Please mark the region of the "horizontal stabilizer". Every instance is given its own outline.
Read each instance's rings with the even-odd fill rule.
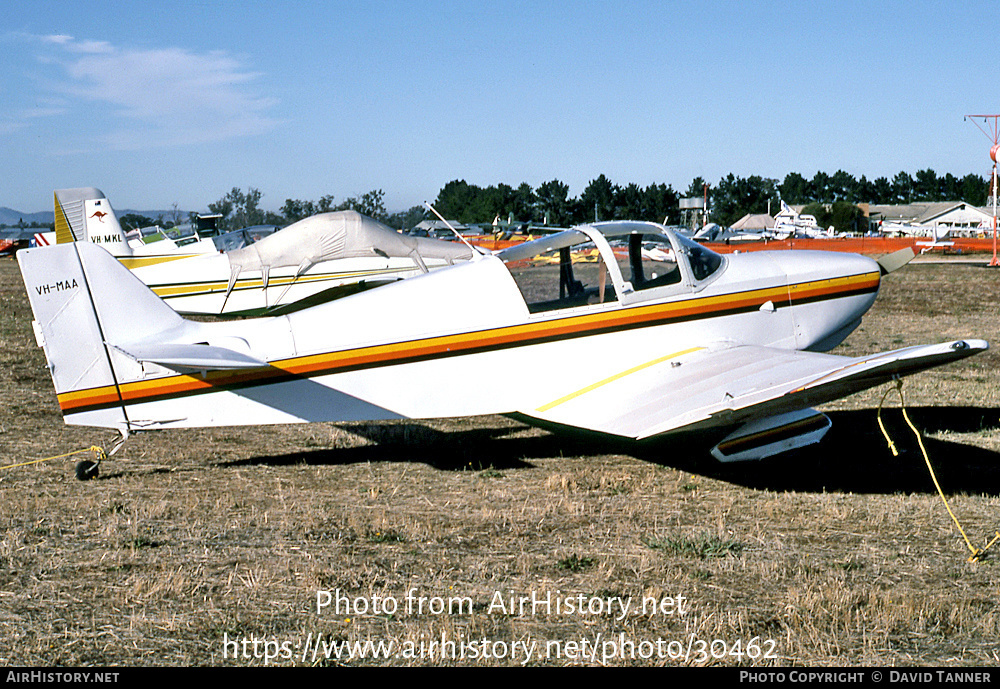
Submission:
[[[914,251],[910,246],[877,259],[882,275],[888,274],[904,266],[912,260],[916,255]]]
[[[126,347],[110,346],[140,363],[153,363],[176,370],[208,370],[239,369],[268,367],[267,363],[245,354],[227,348],[203,344],[152,344],[130,345]]]

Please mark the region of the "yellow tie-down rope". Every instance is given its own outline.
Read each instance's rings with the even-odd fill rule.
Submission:
[[[96,446],[91,447],[74,451],[67,453],[14,464],[0,466],[0,470],[32,465],[55,459],[63,458],[89,452],[94,455],[94,461],[99,463],[105,459],[107,459],[107,455],[102,447]]]
[[[897,391],[900,401],[900,406],[904,419],[916,437],[925,462],[935,486],[948,512],[962,536],[971,553],[968,562],[975,562],[981,560],[989,549],[1000,539],[1000,531],[995,532],[994,538],[985,546],[981,549],[975,547],[970,541],[954,513],[951,509],[936,476],[923,442],[921,433],[911,421],[906,411],[902,390],[902,379],[896,379],[894,388],[888,389],[882,397],[878,409],[877,418],[879,426],[893,456],[899,457],[899,452],[889,435],[882,420],[882,409],[886,398],[893,389]]]

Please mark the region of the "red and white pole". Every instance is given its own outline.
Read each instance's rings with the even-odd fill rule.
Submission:
[[[989,266],[996,267],[1000,266],[997,254],[997,163],[998,153],[1000,153],[1000,144],[995,143],[990,152],[990,156],[993,161],[993,169],[992,186],[993,196],[992,200],[993,204],[993,256]]]
[[[974,125],[988,137],[993,145],[990,151],[990,156],[993,161],[992,181],[993,221],[993,254],[989,267],[1000,267],[1000,260],[997,253],[997,161],[1000,154],[1000,114],[992,114],[990,115],[967,115],[965,119],[971,119]],[[982,117],[985,126],[980,126],[976,119]]]

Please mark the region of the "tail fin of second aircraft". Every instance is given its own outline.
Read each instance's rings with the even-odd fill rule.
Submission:
[[[67,243],[77,241],[89,241],[100,245],[116,256],[131,256],[133,252],[130,248],[111,204],[102,191],[95,188],[58,189],[54,193],[55,227],[57,244]]]

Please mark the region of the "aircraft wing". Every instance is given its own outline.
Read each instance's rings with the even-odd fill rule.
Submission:
[[[521,410],[524,415],[548,422],[638,439],[679,431],[728,427],[829,402],[898,378],[975,354],[989,348],[983,340],[965,340],[934,345],[916,346],[858,358],[730,343],[721,343],[682,350],[629,368],[601,380],[577,381],[580,386],[533,409]]]

